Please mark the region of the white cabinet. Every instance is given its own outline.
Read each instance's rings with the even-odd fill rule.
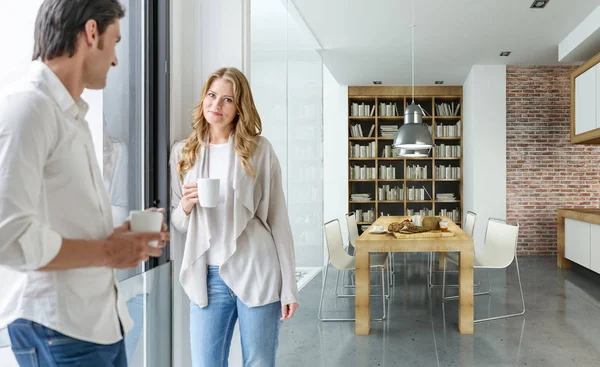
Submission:
[[[600,122],[597,118],[598,109],[597,92],[598,77],[600,77],[600,73],[598,71],[598,65],[596,65],[575,78],[575,134],[581,134],[595,129],[600,126]]]
[[[590,252],[590,262],[591,264],[590,269],[600,274],[600,224],[591,224],[591,231]]]
[[[590,265],[591,224],[586,222],[565,218],[565,257],[572,261],[589,269]]]

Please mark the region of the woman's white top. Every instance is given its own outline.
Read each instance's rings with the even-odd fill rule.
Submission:
[[[230,195],[225,195],[225,205],[232,205],[232,211],[225,211],[226,232],[232,234],[233,242],[224,241],[225,260],[220,267],[220,276],[246,306],[253,307],[260,306],[279,301],[284,305],[299,301],[295,273],[295,258],[292,233],[282,186],[281,168],[271,145],[265,137],[257,137],[257,147],[250,161],[256,172],[255,178],[247,175],[234,149],[233,134],[229,137],[229,157],[232,188]],[[191,301],[204,308],[208,304],[207,287],[207,253],[219,229],[210,225],[211,208],[195,207],[187,217],[181,206],[182,188],[184,184],[195,182],[199,177],[207,177],[207,149],[201,148],[196,162],[184,176],[183,183],[179,179],[176,169],[184,142],[178,142],[173,146],[170,163],[171,167],[172,209],[171,223],[176,230],[187,233],[180,275],[180,283]]]
[[[220,186],[219,189],[219,198],[216,207],[208,210],[211,212],[208,218],[209,226],[214,229],[210,241],[210,246],[206,253],[207,265],[214,265],[221,266],[226,259],[227,254],[226,252],[227,244],[233,243],[232,232],[228,230],[230,226],[226,222],[228,212],[232,212],[233,208],[232,201],[225,202],[226,197],[231,196],[232,198],[233,189],[229,174],[230,162],[229,156],[231,148],[230,142],[223,144],[210,144],[210,153],[208,158],[209,164],[209,178],[218,178]]]

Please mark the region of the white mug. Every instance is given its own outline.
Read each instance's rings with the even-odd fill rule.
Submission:
[[[421,226],[422,224],[422,216],[420,215],[414,215],[412,218],[412,222],[414,226]]]
[[[197,188],[198,192],[199,204],[202,207],[212,208],[216,207],[219,197],[219,192],[220,180],[213,178],[199,178],[197,181]]]
[[[135,211],[131,211],[130,220],[130,226],[132,232],[160,232],[162,228],[163,220],[163,213],[156,211],[151,211],[137,210]],[[158,241],[151,241],[147,244],[154,247],[158,247]]]

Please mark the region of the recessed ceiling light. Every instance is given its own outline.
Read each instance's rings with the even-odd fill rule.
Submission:
[[[439,81],[435,81],[435,84],[443,84],[444,82],[445,81],[437,80]]]
[[[549,1],[550,0],[534,0],[530,8],[537,9],[541,9],[545,7]]]
[[[508,57],[511,53],[511,51],[502,51],[499,55],[499,56]]]
[[[377,85],[381,85],[382,83],[382,81],[376,80],[372,82],[374,83],[373,84]]]

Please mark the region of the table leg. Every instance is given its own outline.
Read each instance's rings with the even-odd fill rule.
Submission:
[[[473,334],[474,330],[474,295],[473,278],[474,254],[473,249],[460,251],[459,262],[459,330],[461,334]]]
[[[355,333],[358,335],[368,335],[370,331],[370,256],[368,252],[357,248],[355,264],[356,268],[355,290],[356,294],[355,303],[355,315],[356,319],[355,326]]]

